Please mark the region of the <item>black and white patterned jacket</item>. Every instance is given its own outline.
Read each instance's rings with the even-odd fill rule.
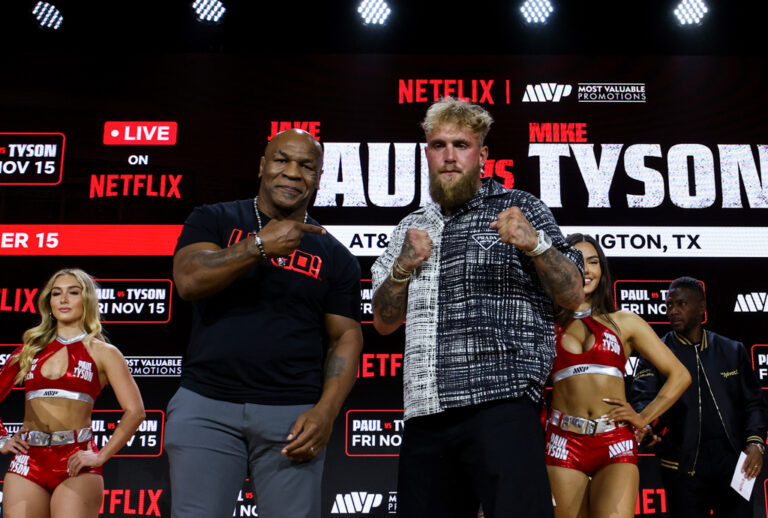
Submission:
[[[428,232],[433,243],[431,256],[413,276],[408,288],[404,374],[405,419],[438,413],[448,408],[468,406],[506,398],[526,396],[538,402],[551,368],[555,352],[552,301],[544,292],[532,259],[519,249],[501,242],[498,233],[489,226],[501,211],[516,205],[536,229],[545,231],[551,238],[554,246],[584,271],[581,253],[567,245],[548,207],[536,197],[524,191],[506,189],[493,180],[483,179],[482,186],[469,201],[449,217],[444,217],[438,204],[432,203],[406,216],[394,230],[387,249],[372,267],[374,292],[385,281],[402,246],[408,228],[418,228]]]

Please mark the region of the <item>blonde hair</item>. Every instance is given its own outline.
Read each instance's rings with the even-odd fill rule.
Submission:
[[[428,134],[443,125],[448,124],[469,128],[472,132],[479,136],[482,143],[487,135],[494,120],[488,111],[479,105],[449,97],[445,98],[432,104],[428,109],[424,120],[421,124],[422,129]]]
[[[54,340],[57,334],[57,322],[52,314],[50,298],[54,283],[60,276],[70,275],[76,278],[82,289],[83,315],[81,322],[87,334],[83,341],[88,341],[94,338],[104,340],[98,307],[97,286],[91,276],[82,270],[74,268],[68,268],[57,271],[49,280],[40,293],[38,301],[38,309],[41,316],[41,324],[27,330],[23,335],[23,346],[19,355],[10,360],[19,362],[19,372],[15,380],[16,384],[21,384],[31,368],[34,357]]]

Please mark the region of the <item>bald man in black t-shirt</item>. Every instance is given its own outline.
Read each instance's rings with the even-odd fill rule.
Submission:
[[[267,146],[259,167],[260,187],[256,198],[197,207],[186,221],[175,251],[173,274],[180,296],[194,304],[193,325],[180,388],[169,403],[165,443],[171,465],[172,517],[205,518],[230,516],[237,494],[247,476],[254,484],[260,518],[319,517],[324,448],[330,437],[332,424],[355,380],[362,339],[360,324],[360,268],[357,259],[305,212],[322,174],[322,150],[318,142],[303,130],[289,130],[276,135]]]

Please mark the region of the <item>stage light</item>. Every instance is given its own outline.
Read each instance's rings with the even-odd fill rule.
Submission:
[[[381,0],[363,0],[358,7],[357,11],[366,25],[373,24],[383,25],[390,14],[391,10],[387,4],[387,3]]]
[[[208,23],[212,23],[214,24],[219,22],[226,11],[226,8],[220,0],[195,0],[192,5],[197,15],[198,22]]]
[[[520,10],[527,24],[545,24],[554,10],[549,0],[526,0],[521,7]]]
[[[679,24],[683,26],[696,25],[700,25],[704,17],[708,11],[707,5],[701,0],[684,0],[678,4],[674,11],[674,13],[677,18]]]
[[[35,6],[32,11],[39,23],[41,28],[48,29],[58,30],[63,22],[63,17],[58,9],[53,5],[47,2],[39,1]]]

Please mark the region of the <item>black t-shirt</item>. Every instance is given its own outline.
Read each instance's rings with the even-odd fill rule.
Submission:
[[[295,252],[282,262],[272,259],[258,263],[221,292],[193,302],[194,311],[190,342],[183,368],[181,385],[204,396],[233,402],[282,405],[315,403],[319,399],[323,377],[322,368],[327,345],[324,317],[327,313],[360,320],[360,266],[356,258],[332,236],[307,233]],[[251,199],[197,207],[187,219],[175,250],[194,243],[209,242],[225,248],[245,239],[258,228]],[[265,226],[270,218],[261,214]],[[307,223],[319,225],[310,218]]]

